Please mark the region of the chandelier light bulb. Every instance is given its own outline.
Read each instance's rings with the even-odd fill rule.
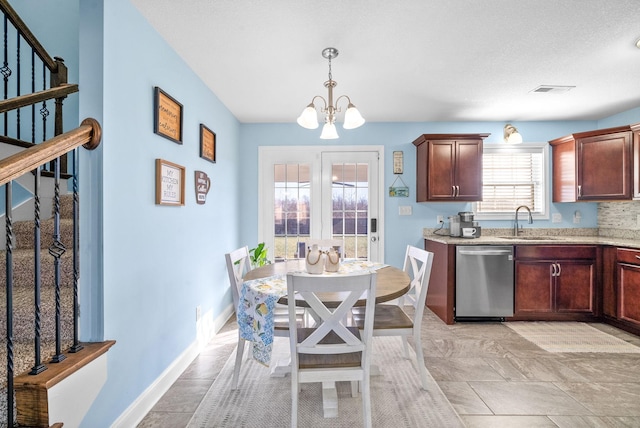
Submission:
[[[365,120],[355,106],[351,103],[349,103],[348,107],[345,113],[345,118],[343,126],[344,129],[354,129],[359,127],[365,123]]]
[[[321,134],[320,139],[337,139],[339,138],[335,124],[331,123],[325,123]]]
[[[298,118],[297,123],[301,126],[307,129],[314,129],[318,128],[319,124],[317,116],[317,112],[312,102],[306,107]]]

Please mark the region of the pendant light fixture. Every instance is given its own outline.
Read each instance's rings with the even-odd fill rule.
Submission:
[[[320,111],[325,114],[325,121],[320,138],[323,139],[335,139],[339,138],[335,125],[336,115],[341,111],[338,107],[338,102],[344,97],[348,102],[343,125],[343,129],[354,129],[365,123],[364,119],[346,94],[337,98],[334,105],[333,96],[333,89],[338,83],[332,79],[331,60],[339,55],[338,49],[329,47],[322,50],[322,56],[328,60],[329,67],[328,80],[323,84],[328,90],[328,100],[319,95],[314,96],[311,102],[303,111],[297,120],[298,124],[303,127],[309,129],[315,129],[319,126],[316,108],[314,103],[317,98],[321,99],[324,104]]]

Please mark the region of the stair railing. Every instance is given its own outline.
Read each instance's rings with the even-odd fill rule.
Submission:
[[[13,240],[12,197],[13,181],[21,176],[33,173],[36,181],[34,232],[34,251],[35,275],[34,279],[35,323],[34,365],[30,373],[36,375],[47,368],[40,360],[40,226],[39,188],[40,174],[37,173],[42,166],[53,160],[54,166],[55,195],[54,214],[54,242],[49,251],[54,257],[55,279],[55,299],[56,353],[50,362],[55,363],[65,360],[61,350],[60,305],[60,271],[61,263],[60,258],[66,250],[60,239],[60,214],[59,195],[60,171],[58,167],[58,160],[62,154],[73,152],[73,166],[72,173],[74,202],[73,207],[73,324],[73,344],[68,351],[77,352],[82,349],[78,336],[78,290],[79,268],[78,257],[79,251],[78,227],[79,223],[77,174],[78,170],[78,154],[77,149],[80,145],[89,150],[93,150],[99,145],[101,138],[101,127],[95,119],[85,119],[79,128],[55,137],[50,140],[19,152],[0,161],[0,186],[5,185],[6,255],[6,302],[7,330],[6,334],[7,348],[7,426],[12,427],[14,415],[13,381],[14,373],[13,318]]]
[[[48,250],[54,261],[55,309],[55,336],[56,348],[52,363],[61,363],[65,357],[61,348],[61,310],[60,297],[62,256],[66,250],[60,235],[60,178],[71,179],[73,191],[73,343],[68,352],[79,352],[82,348],[78,337],[79,225],[78,174],[79,146],[92,150],[100,144],[101,130],[99,123],[93,119],[85,119],[79,127],[63,134],[63,100],[69,95],[78,91],[78,85],[67,83],[67,69],[61,57],[52,58],[6,0],[0,0],[0,10],[3,14],[1,24],[4,30],[3,45],[4,53],[0,60],[0,70],[3,87],[0,91],[0,143],[18,147],[21,151],[0,160],[0,184],[5,190],[6,260],[5,276],[6,280],[7,410],[7,426],[14,426],[14,363],[13,299],[14,277],[13,188],[19,178],[33,176],[34,228],[34,276],[33,280],[34,296],[34,365],[29,373],[34,375],[46,370],[46,365],[41,362],[41,330],[40,296],[41,288],[40,221],[41,175],[53,177],[54,186],[53,213],[54,223],[53,243]],[[47,121],[50,114],[48,103],[54,103],[54,122]],[[70,157],[73,164],[67,164]]]
[[[69,95],[78,91],[78,84],[68,84],[68,71],[63,59],[59,57],[51,57],[11,6],[7,0],[0,0],[0,10],[3,14],[2,20],[4,32],[2,65],[0,69],[3,79],[3,107],[0,111],[2,118],[0,126],[4,128],[0,142],[23,147],[28,147],[63,132],[63,101]],[[54,100],[54,114],[53,131],[48,120],[50,113],[47,101]],[[64,176],[67,172],[67,154],[61,156],[59,163]],[[24,125],[22,108],[28,108],[27,117],[31,122]],[[51,164],[42,172],[46,175],[52,176],[53,165]],[[24,53],[23,44],[30,48]],[[28,139],[24,139],[23,135],[29,133]],[[27,61],[27,68],[22,64]],[[40,121],[36,120],[39,113]],[[10,49],[10,45],[16,47]]]

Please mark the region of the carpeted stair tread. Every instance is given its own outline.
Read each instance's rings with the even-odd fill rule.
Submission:
[[[32,340],[35,336],[35,299],[33,290],[25,288],[18,288],[13,290],[13,330],[14,342]],[[40,316],[41,324],[41,338],[55,339],[55,288],[48,288],[41,290]],[[73,316],[73,288],[65,288],[60,290],[61,319],[62,337],[72,338]],[[0,336],[6,339],[6,308],[3,304],[0,308]],[[0,299],[6,302],[6,290],[0,288]]]
[[[20,221],[13,224],[14,242],[14,248],[19,249],[34,248],[34,221]],[[41,240],[41,248],[49,248],[53,243],[54,223],[53,219],[41,220],[40,230]],[[62,218],[60,221],[60,240],[67,249],[71,248],[73,236],[73,219]]]
[[[34,282],[34,254],[33,249],[19,249],[12,251],[13,263],[13,284],[14,288],[26,287],[33,288]],[[55,280],[54,257],[49,254],[47,249],[41,249],[41,288],[55,287]],[[73,287],[73,255],[72,250],[67,249],[61,258],[61,287]],[[4,275],[6,263],[6,255],[5,251],[0,251],[0,271],[4,273],[0,277],[0,287],[4,288],[6,285],[6,276]]]

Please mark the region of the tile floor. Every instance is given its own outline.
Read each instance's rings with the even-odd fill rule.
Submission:
[[[540,349],[500,323],[459,323],[449,327],[427,310],[423,322],[423,341],[427,367],[468,428],[499,428],[558,427],[562,428],[607,427],[640,427],[640,354],[552,354]],[[238,333],[233,322],[229,322],[158,402],[137,427],[144,428],[155,427],[172,428],[184,428],[235,346]],[[640,346],[640,338],[604,324],[595,324],[597,328]]]

